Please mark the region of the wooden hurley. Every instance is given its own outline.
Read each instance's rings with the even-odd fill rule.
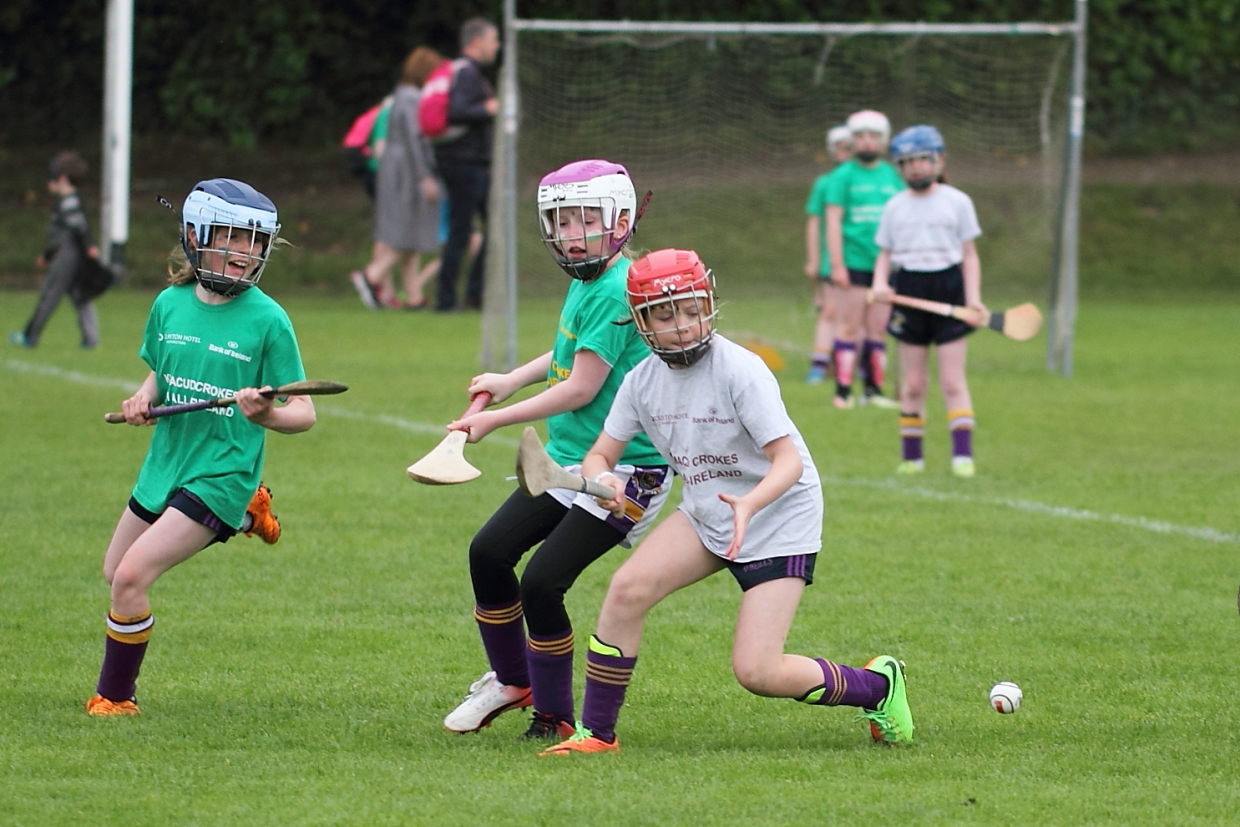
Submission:
[[[299,395],[331,395],[343,393],[348,390],[348,386],[340,383],[318,380],[303,380],[289,383],[260,393],[268,399]],[[237,401],[235,396],[197,402],[151,408],[147,414],[147,419],[155,419],[160,417],[233,405]],[[125,423],[124,413],[106,413],[105,422],[112,424]]]
[[[422,458],[408,467],[405,473],[413,480],[424,484],[437,485],[447,485],[468,482],[480,476],[481,472],[464,459],[463,450],[468,438],[468,432],[463,430],[453,430],[433,449]],[[482,392],[474,396],[461,418],[470,416],[483,410],[490,402],[492,395],[488,392]]]
[[[610,500],[616,496],[615,490],[611,487],[568,472],[548,455],[539,438],[535,429],[527,426],[522,435],[518,452],[516,470],[519,485],[524,492],[532,496],[538,496],[551,489],[567,489],[585,493],[595,497]]]
[[[866,298],[870,301],[882,301],[918,309],[938,315],[956,318],[976,327],[988,327],[1016,341],[1025,341],[1034,337],[1041,328],[1042,314],[1033,303],[1025,303],[1004,311],[981,313],[971,308],[953,305],[946,303],[894,294],[879,298],[869,291]]]

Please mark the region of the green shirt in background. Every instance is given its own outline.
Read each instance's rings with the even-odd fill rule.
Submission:
[[[612,368],[595,398],[579,409],[548,417],[548,453],[560,465],[579,464],[597,439],[615,396],[626,374],[650,353],[633,324],[614,324],[631,319],[626,291],[627,275],[631,262],[622,256],[599,277],[589,282],[572,279],[562,308],[547,381],[548,388],[566,379],[571,373],[576,352],[586,349],[596,354]],[[643,466],[667,464],[643,433],[628,445],[619,463]]]
[[[841,165],[828,176],[826,204],[843,207],[842,227],[845,265],[850,270],[873,271],[879,252],[875,237],[885,204],[895,194],[906,188],[896,168],[885,160],[880,159],[873,168],[864,167],[854,158]]]
[[[814,216],[819,218],[819,226],[818,230],[819,238],[820,262],[819,275],[823,277],[830,277],[830,258],[828,252],[826,238],[826,219],[825,215],[830,177],[841,168],[837,166],[831,172],[821,175],[812,186],[805,208],[806,216]]]
[[[149,315],[140,356],[155,371],[160,405],[171,405],[230,396],[243,387],[277,386],[306,378],[293,329],[285,310],[256,286],[220,305],[205,304],[196,296],[193,282],[164,289],[156,298]],[[249,502],[260,482],[265,450],[266,428],[248,421],[234,405],[158,419],[146,458],[133,491],[134,500],[149,511],[161,513],[174,492],[181,487],[198,496],[224,523],[239,529]]]

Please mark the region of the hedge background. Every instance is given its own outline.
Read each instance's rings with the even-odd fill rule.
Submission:
[[[353,117],[390,90],[403,57],[416,45],[427,44],[454,56],[459,22],[474,14],[501,19],[501,0],[408,0],[399,3],[380,0],[261,0],[240,13],[222,12],[219,6],[170,5],[162,0],[136,0],[134,132],[144,135],[174,135],[191,138],[223,133],[235,146],[335,144]],[[1240,0],[1090,0],[1087,147],[1092,153],[1131,154],[1222,148],[1240,143]],[[0,145],[89,144],[96,141],[101,119],[105,0],[4,0],[0,16]],[[968,22],[1060,21],[1072,19],[1072,0],[852,0],[520,0],[518,14],[540,18],[877,22],[907,21]]]

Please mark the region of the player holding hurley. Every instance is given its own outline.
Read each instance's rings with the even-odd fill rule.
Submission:
[[[614,514],[600,507],[592,498],[559,490],[531,498],[517,489],[474,536],[469,552],[475,616],[490,669],[470,686],[469,694],[444,720],[445,729],[460,733],[478,731],[506,711],[534,705],[533,719],[523,738],[557,738],[574,731],[575,715],[572,684],[574,635],[563,597],[586,567],[618,544],[627,547],[651,525],[671,487],[671,473],[658,453],[645,438],[634,440],[612,463],[625,505]],[[536,395],[503,408],[482,411],[451,423],[448,428],[468,431],[472,443],[499,427],[547,418],[549,454],[561,465],[575,472],[600,429],[623,378],[648,353],[633,326],[614,324],[627,316],[625,280],[630,264],[625,247],[640,217],[632,183],[624,166],[601,159],[571,163],[543,177],[537,193],[542,239],[559,266],[571,277],[552,350],[507,374],[487,373],[474,377],[468,389],[472,397],[487,391],[498,404],[523,387],[545,382],[546,387]],[[540,542],[519,579],[515,571],[522,557]]]
[[[270,494],[260,483],[267,429],[289,434],[308,430],[316,420],[310,396],[290,396],[282,407],[262,395],[262,390],[306,379],[297,343],[288,314],[256,286],[280,231],[276,208],[268,198],[244,182],[220,178],[200,182],[187,197],[182,210],[181,244],[168,267],[171,285],[157,296],[149,314],[140,356],[152,368],[137,392],[121,404],[126,420],[133,426],[153,424],[146,416],[155,401],[168,398],[177,388],[211,386],[220,389],[235,388],[236,407],[209,410],[157,419],[151,445],[128,504],[118,522],[104,558],[103,572],[111,593],[104,657],[96,692],[85,706],[91,716],[137,715],[136,682],[154,625],[148,590],[161,575],[215,542],[225,542],[239,531],[258,533],[267,543],[277,540],[280,528],[269,510]]]
[[[545,755],[618,751],[615,727],[637,659],[646,613],[668,595],[726,568],[743,591],[732,654],[733,672],[743,687],[761,696],[792,698],[810,704],[859,706],[875,740],[894,744],[912,741],[913,727],[901,662],[883,654],[859,669],[825,660],[784,653],[783,646],[805,586],[811,583],[821,541],[823,506],[820,479],[801,436],[785,411],[777,381],[759,357],[714,332],[716,308],[712,276],[694,251],[667,249],[651,253],[632,265],[627,279],[630,310],[637,329],[653,353],[625,378],[599,437],[582,464],[581,474],[619,490],[623,484],[610,470],[632,440],[646,436],[686,481],[681,507],[661,522],[613,576],[587,653],[586,690],[581,725],[573,736],[540,754]],[[601,501],[613,513],[623,513],[623,499]]]

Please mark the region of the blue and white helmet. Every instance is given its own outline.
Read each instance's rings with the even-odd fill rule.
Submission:
[[[182,208],[182,246],[203,288],[222,295],[237,296],[259,280],[280,229],[276,207],[270,199],[246,183],[228,178],[215,178],[199,182],[187,197]],[[208,269],[204,264],[203,252],[217,253],[220,271]]]
[[[942,136],[935,127],[927,125],[916,125],[903,130],[892,139],[890,146],[890,152],[893,160],[897,162],[915,157],[934,156],[941,155],[944,151],[944,142]]]

